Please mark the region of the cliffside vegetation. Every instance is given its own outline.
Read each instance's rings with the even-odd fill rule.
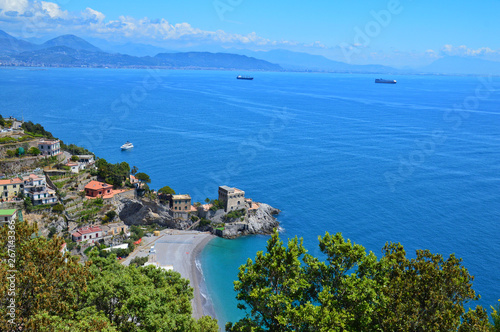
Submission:
[[[152,266],[147,267],[123,266],[118,263],[115,254],[105,258],[99,257],[96,251],[89,252],[90,260],[85,265],[81,265],[76,257],[61,254],[62,239],[56,236],[50,240],[32,235],[38,233],[37,227],[23,222],[15,224],[15,240],[9,240],[7,227],[0,227],[0,281],[0,331],[45,331],[49,332],[78,331],[218,331],[216,321],[208,316],[198,320],[192,319],[190,302],[193,297],[193,291],[187,280],[181,278],[179,272],[165,271]],[[15,262],[6,260],[12,257],[7,249],[11,244],[15,245]],[[15,275],[15,283],[6,282],[11,276]],[[14,307],[14,314],[10,316],[9,305]]]

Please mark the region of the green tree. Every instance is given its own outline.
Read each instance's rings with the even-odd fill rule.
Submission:
[[[3,126],[1,127],[5,126],[5,121],[2,116],[1,114],[0,116],[0,126]]]
[[[383,249],[384,256],[381,260],[384,266],[385,281],[382,293],[387,301],[377,310],[380,327],[384,330],[393,330],[397,327],[407,331],[418,331],[433,330],[454,331],[461,325],[461,319],[465,313],[464,305],[472,300],[478,299],[472,287],[473,276],[469,274],[466,268],[461,265],[462,260],[457,258],[452,253],[446,261],[440,254],[433,254],[428,250],[417,250],[416,258],[408,259],[402,244],[387,244]],[[471,318],[473,314],[469,313],[467,317]],[[481,309],[475,313],[480,314]]]
[[[35,319],[35,315],[42,314],[60,317],[64,320],[71,319],[73,315],[80,307],[79,300],[86,290],[89,273],[86,266],[79,264],[78,259],[69,256],[69,254],[63,256],[60,251],[64,241],[57,236],[50,240],[43,237],[32,237],[39,232],[36,225],[29,225],[25,222],[16,222],[15,227],[15,240],[12,239],[12,230],[8,227],[0,227],[0,280],[7,280],[13,273],[8,270],[15,270],[15,295],[16,316],[12,324],[8,321],[7,308],[11,297],[7,297],[7,283],[2,282],[0,286],[0,331],[34,331],[40,328]],[[11,258],[11,251],[7,250],[10,240],[15,242],[15,260],[10,262],[6,259]]]
[[[72,161],[76,162],[79,161],[80,158],[76,155],[72,155],[71,160]]]
[[[130,172],[133,176],[134,175],[138,172],[138,168],[135,166],[133,166]]]
[[[106,215],[107,216],[109,221],[111,222],[116,216],[117,215],[116,211],[112,210],[111,210],[107,212]]]
[[[161,194],[165,194],[165,195],[167,194],[174,195],[176,194],[174,190],[168,186],[166,186],[162,188],[157,191]]]
[[[33,208],[32,200],[28,197],[25,197],[24,200],[24,207],[27,212],[31,212]]]
[[[499,303],[496,307],[492,307],[493,312],[492,313],[492,318],[493,324],[492,331],[496,332],[500,332],[500,305]]]
[[[99,257],[97,248],[89,253],[90,260],[84,265],[79,263],[79,259],[68,254],[62,255],[60,251],[64,241],[55,235],[52,240],[35,236],[38,232],[37,226],[23,222],[15,224],[15,232],[8,226],[0,228],[0,280],[8,280],[15,274],[15,296],[11,295],[10,283],[4,282],[0,283],[0,331],[84,331],[131,332],[176,331],[218,331],[217,322],[209,317],[204,317],[198,320],[192,319],[190,302],[193,296],[188,280],[182,279],[177,272],[167,271],[151,266],[145,268],[127,267],[118,263],[113,253],[106,258]],[[10,323],[8,314],[11,298],[15,300],[15,319]],[[12,243],[15,243],[15,261],[12,255]]]
[[[464,304],[477,298],[472,288],[472,278],[459,260],[452,255],[447,259],[424,250],[417,251],[416,258],[408,259],[401,244],[387,244],[383,249],[383,256],[379,261],[372,252],[367,254],[362,246],[344,240],[341,234],[330,235],[326,233],[324,237],[319,237],[319,246],[325,261],[307,254],[301,240],[295,238],[288,241],[288,246],[284,246],[276,231],[268,242],[266,253],[258,252],[255,262],[250,259],[239,270],[238,279],[235,283],[239,308],[247,311],[246,317],[238,322],[225,325],[227,331],[458,331],[487,331],[489,327],[488,317],[484,309],[480,307],[465,313]]]
[[[171,271],[167,271],[151,266],[137,268],[133,266],[126,267],[117,263],[115,255],[111,255],[107,258],[98,257],[95,249],[91,254],[92,263],[91,270],[94,278],[89,284],[89,289],[87,293],[87,303],[103,313],[118,331],[201,331],[202,326],[207,331],[218,331],[216,320],[206,317],[197,321],[192,318],[190,302],[193,296],[188,280],[182,279],[179,273]]]
[[[37,156],[41,154],[41,152],[38,148],[34,147],[30,147],[32,148],[29,148],[27,152],[28,154],[33,156]]]
[[[7,150],[6,153],[8,157],[15,157],[16,153],[16,151],[14,150]]]
[[[135,175],[136,178],[143,183],[150,183],[151,181],[150,177],[146,173],[140,172]]]

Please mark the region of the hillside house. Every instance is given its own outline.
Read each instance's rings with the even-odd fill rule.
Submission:
[[[86,227],[78,229],[77,231],[72,234],[72,237],[73,241],[77,242],[88,241],[88,243],[94,243],[102,239],[102,229],[99,227],[94,226],[96,227]]]

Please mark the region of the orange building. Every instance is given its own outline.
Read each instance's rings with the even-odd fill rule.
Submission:
[[[86,196],[93,197],[103,197],[103,196],[112,194],[113,190],[113,186],[109,184],[97,181],[91,181],[84,188]]]

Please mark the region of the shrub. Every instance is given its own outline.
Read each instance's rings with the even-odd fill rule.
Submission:
[[[131,260],[130,265],[135,264],[138,268],[138,266],[142,266],[148,261],[148,257],[146,256],[144,257],[136,257]]]
[[[57,204],[52,207],[52,212],[57,213],[62,213],[64,210],[64,206],[61,204]]]
[[[116,217],[117,213],[113,210],[109,211],[106,213],[106,217],[110,220],[108,221],[111,221]]]

